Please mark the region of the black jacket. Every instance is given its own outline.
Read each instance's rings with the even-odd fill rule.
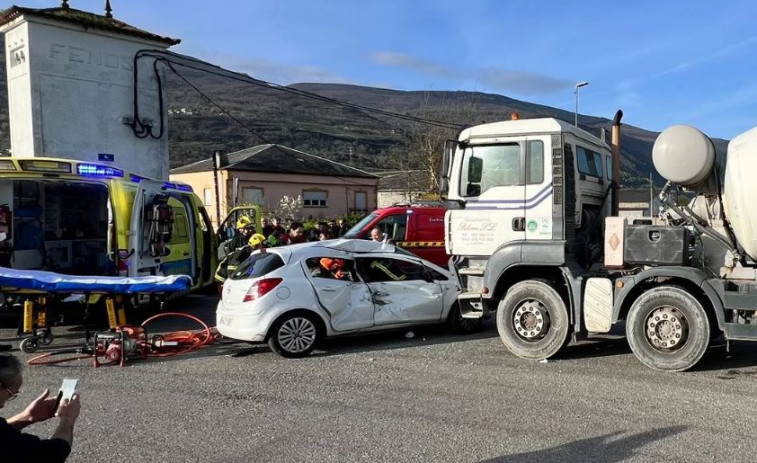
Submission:
[[[35,463],[39,462],[52,463],[64,462],[70,453],[71,449],[70,445],[64,440],[56,438],[50,439],[42,439],[30,434],[23,433],[9,425],[5,419],[0,418],[0,461],[7,463]]]

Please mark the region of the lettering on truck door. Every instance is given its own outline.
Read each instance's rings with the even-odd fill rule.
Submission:
[[[452,235],[456,237],[451,247],[452,253],[460,255],[491,255],[502,243],[525,239],[526,229],[525,205],[526,201],[524,184],[525,172],[525,144],[519,140],[489,145],[472,145],[464,149],[459,195],[466,200],[465,209],[451,211],[451,219]]]

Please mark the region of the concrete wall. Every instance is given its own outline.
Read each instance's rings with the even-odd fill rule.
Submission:
[[[282,174],[258,172],[230,171],[222,170],[220,182],[222,221],[226,212],[233,204],[233,178],[237,177],[238,203],[242,202],[242,189],[247,188],[258,188],[263,190],[262,206],[269,210],[274,210],[282,196],[296,197],[306,190],[322,191],[326,193],[327,203],[325,207],[303,207],[300,218],[331,218],[346,214],[355,209],[355,192],[363,192],[366,196],[366,210],[370,211],[376,209],[376,190],[379,179],[352,178],[348,177],[338,178],[326,176],[294,174]],[[215,209],[215,197],[212,172],[171,174],[171,180],[182,181],[192,186],[196,194],[204,200],[204,189],[210,189],[212,205],[206,207],[214,223],[216,222]]]
[[[11,150],[14,156],[29,157],[47,156],[98,162],[99,153],[114,154],[116,166],[140,175],[168,179],[168,131],[159,139],[136,137],[124,121],[133,116],[133,57],[139,49],[165,49],[165,44],[90,29],[86,31],[80,26],[35,18],[21,17],[7,24],[0,31],[6,32],[6,61],[10,112]],[[152,60],[140,60],[139,90],[140,116],[154,120],[157,128],[159,122],[157,82],[152,72]],[[163,119],[168,120],[165,109]]]

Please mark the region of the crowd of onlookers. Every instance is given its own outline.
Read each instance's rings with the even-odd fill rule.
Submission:
[[[306,229],[302,222],[293,221],[285,227],[279,218],[262,218],[261,222],[262,228],[258,230],[255,222],[247,216],[240,216],[236,224],[236,233],[226,247],[226,257],[220,262],[215,275],[216,282],[221,283],[234,272],[240,263],[246,259],[254,251],[262,247],[271,247],[302,243],[313,241],[320,241],[342,237],[350,228],[344,219],[318,222],[315,227]]]
[[[237,222],[237,235],[235,239],[240,243],[232,243],[231,248],[235,249],[242,246],[255,235],[261,237],[258,241],[269,247],[301,243],[312,241],[320,241],[342,237],[350,229],[345,220],[341,218],[336,220],[319,222],[313,227],[306,228],[302,222],[292,220],[286,227],[279,218],[262,218],[262,230],[257,230],[256,224],[248,217],[242,215]]]

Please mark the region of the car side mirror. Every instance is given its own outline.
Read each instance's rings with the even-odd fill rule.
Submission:
[[[421,273],[421,276],[424,281],[431,283],[435,281],[433,274],[428,268],[424,268]]]

